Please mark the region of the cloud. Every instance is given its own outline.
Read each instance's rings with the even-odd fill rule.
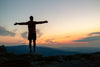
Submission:
[[[100,36],[91,36],[89,37],[83,38],[79,40],[74,40],[74,42],[86,42],[93,41],[100,40]]]
[[[41,33],[39,29],[36,30],[37,36],[39,38],[43,35],[42,31]],[[20,35],[24,38],[27,39],[28,36],[26,35],[29,33],[25,32],[24,32]]]
[[[46,42],[50,44],[55,44],[57,42],[52,41],[52,39],[47,39]]]
[[[4,28],[5,27],[0,26],[0,36],[14,36],[16,34],[14,33],[9,31]]]
[[[88,34],[90,36],[94,34],[100,34],[100,32],[95,32]]]
[[[27,39],[27,32],[24,32],[20,35],[24,38]]]
[[[88,35],[88,36],[84,38],[82,38],[78,40],[74,40],[73,42],[88,42],[93,41],[100,40],[100,35],[94,35],[95,34],[100,34],[100,32],[93,32],[89,34]],[[93,34],[94,36],[92,36]]]
[[[72,36],[66,36],[66,38],[70,38]]]
[[[13,32],[16,32],[17,30],[18,29],[13,29]]]
[[[36,30],[37,36],[39,38],[44,34],[38,29]]]

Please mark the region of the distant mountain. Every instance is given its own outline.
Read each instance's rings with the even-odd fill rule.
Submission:
[[[53,48],[45,47],[37,46],[36,48],[36,52],[45,56],[49,56],[60,55],[70,55],[79,54],[79,52],[69,51],[65,51]],[[29,53],[29,46],[25,45],[22,45],[18,46],[6,46],[7,52],[11,53],[20,54]]]
[[[100,52],[100,47],[60,47],[57,49],[65,51],[73,51],[71,52],[75,51],[73,52],[85,53],[89,53]]]

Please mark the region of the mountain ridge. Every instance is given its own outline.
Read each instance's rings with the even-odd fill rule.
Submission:
[[[56,48],[45,47],[41,46],[37,46],[36,48],[36,52],[41,54],[45,56],[49,56],[60,55],[70,55],[79,54],[79,52],[70,51],[66,51],[60,50]],[[29,53],[29,46],[27,45],[19,45],[15,46],[6,46],[6,48],[8,52],[8,53],[12,53],[19,54]]]

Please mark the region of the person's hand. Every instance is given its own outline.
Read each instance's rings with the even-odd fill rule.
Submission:
[[[46,23],[48,23],[47,19],[45,22]]]
[[[16,25],[17,25],[17,23],[13,24]]]

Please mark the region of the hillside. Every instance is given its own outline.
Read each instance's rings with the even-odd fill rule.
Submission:
[[[30,54],[28,53],[24,54],[20,54],[10,53],[5,52],[5,50],[4,50],[4,54],[3,52],[1,53],[0,54],[0,67],[100,67],[100,52],[92,53],[81,54],[69,55],[61,55],[49,56],[45,56],[38,53],[33,54],[35,53]],[[5,47],[3,46],[4,47],[1,49],[5,49]]]
[[[96,53],[86,54],[68,55],[70,56],[66,55],[62,55],[52,56],[44,57],[43,55],[37,54],[25,54],[17,55],[12,53],[8,53],[1,55],[0,56],[0,67],[63,67],[61,66],[66,67],[99,67],[100,65],[100,52]]]

